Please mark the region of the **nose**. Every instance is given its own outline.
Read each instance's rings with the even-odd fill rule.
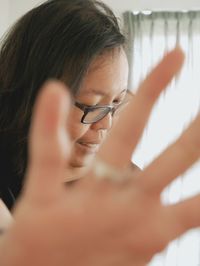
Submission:
[[[113,118],[111,113],[108,113],[105,117],[100,120],[96,122],[91,125],[91,128],[95,130],[107,130],[111,129],[113,122]]]

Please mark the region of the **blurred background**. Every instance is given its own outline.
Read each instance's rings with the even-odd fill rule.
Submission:
[[[196,9],[196,10],[200,9],[200,0],[175,0],[177,1],[171,0],[166,1],[160,0],[103,0],[107,4],[119,15],[128,10],[144,10],[148,9],[155,10],[181,10],[188,9],[192,10]],[[38,4],[44,2],[41,0],[0,0],[0,34],[2,34],[7,27],[14,22],[17,18],[30,9]]]
[[[175,141],[175,140],[194,118],[199,110],[200,102],[200,0],[170,0],[166,1],[158,0],[104,0],[104,2],[109,5],[120,19],[122,28],[126,35],[128,40],[128,46],[127,53],[130,65],[129,88],[135,93],[140,82],[165,53],[176,45],[180,45],[185,52],[186,58],[184,66],[180,74],[171,83],[167,89],[161,96],[156,104],[142,138],[132,158],[132,160],[142,168],[144,168],[169,145]],[[196,229],[190,231],[179,239],[172,242],[162,253],[157,255],[149,265],[158,266],[200,266],[200,230]],[[200,164],[196,163],[191,169],[181,176],[162,192],[162,200],[164,204],[172,204],[196,194],[200,192]],[[17,18],[27,11],[43,1],[35,0],[0,0],[0,35],[1,37]]]

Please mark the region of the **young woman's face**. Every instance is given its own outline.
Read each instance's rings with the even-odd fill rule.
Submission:
[[[99,57],[93,62],[86,75],[79,93],[76,97],[75,101],[87,105],[92,106],[107,105],[118,104],[122,102],[126,94],[128,75],[128,65],[126,56],[123,50],[112,53],[108,53]],[[84,124],[80,122],[83,115],[83,111],[77,107],[73,105],[69,118],[69,130],[73,142],[72,155],[70,165],[73,168],[78,168],[87,166],[91,162],[112,126],[114,117],[110,113],[99,121],[91,124]]]

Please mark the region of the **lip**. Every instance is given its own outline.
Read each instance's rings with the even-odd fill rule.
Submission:
[[[100,144],[99,142],[89,142],[79,141],[81,142],[77,142],[77,143],[81,149],[85,152],[90,153],[96,153],[98,151]]]

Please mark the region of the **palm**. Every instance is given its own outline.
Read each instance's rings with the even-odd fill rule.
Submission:
[[[134,188],[135,193],[128,193],[123,190],[119,192],[119,188],[114,188],[102,185],[100,190],[94,182],[93,187],[84,184],[85,194],[81,188],[82,184],[77,188],[67,191],[67,197],[65,192],[55,204],[38,208],[38,206],[26,205],[22,204],[16,215],[16,222],[15,226],[10,233],[13,247],[19,254],[22,249],[26,256],[19,256],[19,261],[15,260],[16,265],[22,265],[27,257],[29,265],[66,265],[66,261],[71,265],[82,265],[142,265],[149,261],[152,255],[164,248],[168,241],[168,228],[163,228],[163,222],[170,218],[159,203],[159,199],[152,199],[144,194],[135,184]],[[41,256],[42,260],[37,260]],[[130,201],[134,203],[131,206]],[[102,192],[104,196],[102,200]]]
[[[106,265],[143,265],[150,260],[153,255],[165,247],[169,241],[175,238],[189,228],[200,225],[200,216],[196,210],[200,201],[199,196],[173,206],[163,206],[160,201],[160,194],[164,187],[199,158],[199,142],[198,134],[200,127],[199,116],[177,142],[170,147],[143,171],[135,173],[134,178],[118,182],[106,180],[96,181],[92,172],[86,178],[70,188],[66,188],[61,184],[66,171],[66,161],[70,154],[70,141],[67,137],[65,129],[67,98],[64,89],[58,89],[59,84],[47,84],[40,97],[36,107],[35,116],[32,124],[29,167],[26,186],[21,199],[18,203],[14,214],[16,222],[5,236],[2,246],[0,258],[4,266],[41,265],[55,266],[74,265],[93,266]],[[177,49],[164,59],[162,63],[153,71],[142,85],[132,104],[129,105],[120,118],[98,155],[105,161],[123,173],[122,169],[127,168],[129,164],[131,155],[138,142],[154,102],[167,84],[180,68],[183,60],[182,53]],[[8,253],[12,248],[12,254]]]

